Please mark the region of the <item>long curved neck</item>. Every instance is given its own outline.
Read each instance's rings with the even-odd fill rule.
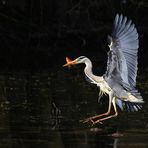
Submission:
[[[84,70],[85,74],[94,81],[97,82],[103,81],[103,77],[97,76],[93,74],[92,69],[92,61],[91,63],[90,59],[86,58],[84,62],[86,66]]]

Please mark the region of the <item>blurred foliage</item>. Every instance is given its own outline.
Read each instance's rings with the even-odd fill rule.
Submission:
[[[0,127],[14,127],[21,128],[30,126],[35,127],[41,127],[53,129],[71,129],[73,128],[86,127],[78,121],[87,117],[101,113],[106,112],[108,103],[108,97],[104,96],[99,103],[97,101],[99,90],[96,86],[90,84],[85,81],[83,75],[79,74],[82,73],[77,69],[72,70],[60,70],[53,73],[49,71],[45,71],[40,73],[20,72],[15,72],[11,73],[9,72],[1,73],[0,76]],[[145,101],[144,107],[141,111],[132,113],[118,109],[119,113],[119,117],[104,122],[104,125],[112,127],[116,127],[120,129],[140,128],[145,129],[147,125],[147,117],[148,103],[145,98],[148,96],[147,87],[148,85],[143,76],[140,76],[138,81],[140,81],[137,86],[141,93]],[[75,76],[70,76],[74,73],[72,72],[75,71]]]
[[[141,47],[140,58],[146,63],[147,48],[147,44],[145,42],[147,38],[147,21],[147,10],[148,4],[146,0],[140,0],[142,1],[134,0],[75,0],[43,0],[0,0],[0,42],[1,46],[0,51],[0,67],[6,67],[6,65],[13,68],[33,68],[37,69],[42,68],[46,68],[53,65],[54,66],[63,62],[63,58],[67,55],[74,56],[78,56],[84,54],[91,57],[96,54],[96,59],[102,58],[103,60],[105,57],[107,49],[108,50],[106,37],[108,33],[110,33],[114,17],[116,13],[122,13],[132,19],[136,25],[138,29],[140,41],[140,49]],[[55,56],[58,57],[56,63],[55,62]],[[144,67],[147,64],[140,64]]]

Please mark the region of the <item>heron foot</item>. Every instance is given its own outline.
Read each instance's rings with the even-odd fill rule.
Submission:
[[[87,121],[83,120],[83,123],[86,123],[91,127],[95,125],[95,123],[93,119],[89,119],[91,120],[85,120]]]
[[[91,118],[83,119],[85,120],[80,120],[80,122],[84,123],[88,123],[92,125],[90,126],[93,126],[97,123],[104,124],[100,121],[98,119],[96,123],[93,119],[94,118],[89,117]]]

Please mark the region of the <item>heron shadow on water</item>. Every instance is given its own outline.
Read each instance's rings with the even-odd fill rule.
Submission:
[[[102,125],[102,121],[109,119],[118,115],[117,106],[117,104],[122,111],[125,108],[130,111],[137,111],[141,109],[142,107],[142,103],[144,103],[143,99],[141,95],[136,88],[136,81],[138,66],[138,60],[137,62],[138,54],[139,42],[137,30],[135,26],[130,19],[127,19],[127,17],[122,15],[123,14],[117,14],[115,17],[113,28],[111,35],[108,35],[109,47],[107,66],[105,74],[102,76],[97,76],[93,74],[92,69],[92,63],[88,57],[82,56],[79,57],[74,60],[69,59],[71,58],[66,57],[66,59],[67,63],[62,67],[78,64],[84,63],[85,65],[84,71],[86,78],[89,82],[94,84],[98,86],[100,88],[99,99],[106,93],[109,97],[108,109],[107,112],[87,118],[87,119],[82,120],[83,123],[89,123],[92,125],[96,125],[94,124],[101,123]],[[111,114],[111,107],[115,108],[114,109],[114,114]]]

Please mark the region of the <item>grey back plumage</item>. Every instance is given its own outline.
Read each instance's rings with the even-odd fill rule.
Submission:
[[[114,21],[114,25],[113,30],[111,36],[109,36],[110,43],[109,48],[110,46],[110,51],[108,52],[108,56],[107,69],[105,75],[106,79],[111,79],[114,77],[121,83],[127,87],[134,88],[136,84],[137,68],[137,53],[139,45],[138,34],[134,24],[132,24],[132,21],[127,19],[127,17],[123,17],[122,13],[121,15],[117,14]]]

